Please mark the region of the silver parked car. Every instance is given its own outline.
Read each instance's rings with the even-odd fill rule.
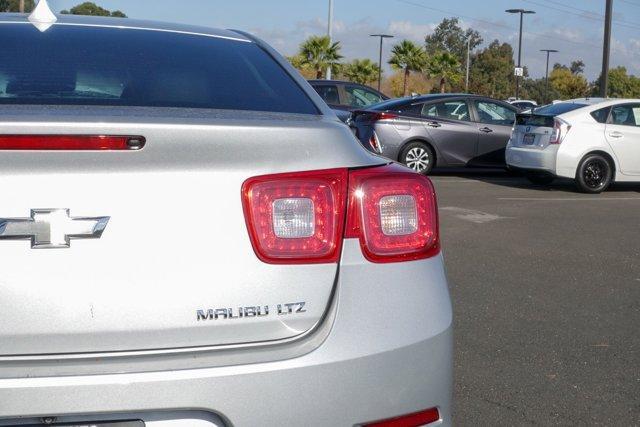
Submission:
[[[504,153],[515,119],[517,109],[508,103],[480,96],[459,94],[436,94],[407,98],[390,100],[360,111],[354,112],[348,122],[364,146],[374,152],[404,164],[423,174],[428,174],[433,167],[464,166],[487,167],[506,167]]]
[[[4,15],[0,29],[0,184],[2,192],[0,223],[0,425],[203,426],[388,425],[389,418],[407,425],[451,425],[452,371],[452,312],[439,241],[435,194],[428,178],[366,152],[314,91],[280,55],[261,41],[243,32],[105,18],[65,16],[27,20],[24,15]]]

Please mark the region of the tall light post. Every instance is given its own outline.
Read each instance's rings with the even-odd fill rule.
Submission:
[[[329,40],[329,46],[331,46],[332,40],[333,17],[333,0],[329,0],[328,26],[328,30],[327,33]],[[332,78],[332,72],[331,67],[330,65],[327,69],[326,75],[326,79],[329,80]]]
[[[469,81],[470,61],[470,47],[471,37],[470,35],[467,39],[467,48],[466,63],[466,67],[465,88],[465,93],[468,93]]]
[[[383,40],[386,38],[391,38],[395,37],[393,35],[383,34],[372,34],[369,36],[374,37],[378,37],[380,38],[379,49],[379,61],[378,66],[379,64],[378,81],[378,91],[380,92],[381,88],[381,84],[382,64],[382,58]]]
[[[602,98],[606,98],[608,94],[607,90],[608,86],[609,63],[610,57],[611,26],[612,18],[612,14],[613,0],[606,0],[605,23],[604,35],[603,50],[602,70],[600,82],[600,95]]]
[[[518,60],[517,67],[519,71],[516,74],[516,91],[515,95],[516,99],[519,99],[519,88],[520,80],[521,62],[522,33],[523,25],[523,14],[535,14],[536,12],[531,10],[519,9],[509,9],[504,12],[516,14],[517,12],[520,16],[519,36],[518,53]]]
[[[545,96],[544,103],[550,102],[549,101],[548,93],[549,87],[548,73],[549,71],[549,61],[550,53],[557,53],[558,51],[559,50],[551,49],[542,49],[539,51],[544,52],[546,52],[546,63],[545,84]]]

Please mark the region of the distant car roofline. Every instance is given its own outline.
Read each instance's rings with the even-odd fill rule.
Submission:
[[[83,16],[67,14],[55,14],[58,20],[51,26],[66,26],[123,29],[163,32],[182,34],[216,38],[248,43],[253,43],[252,40],[235,31],[196,26],[141,20],[126,18]],[[28,15],[24,14],[7,13],[0,16],[0,25],[20,24],[25,25],[34,25],[28,19]]]

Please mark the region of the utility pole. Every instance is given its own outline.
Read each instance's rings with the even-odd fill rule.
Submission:
[[[522,38],[523,22],[523,14],[535,14],[536,12],[531,10],[519,9],[509,9],[505,12],[514,14],[517,13],[520,15],[519,38],[518,50],[518,54],[517,71],[515,72],[516,86],[516,90],[515,95],[516,99],[519,99],[519,92],[520,78],[522,70],[521,63]]]
[[[466,68],[465,89],[465,93],[468,93],[469,81],[470,61],[470,48],[471,36],[469,36],[467,42],[467,49],[466,64]]]
[[[559,50],[549,49],[542,49],[539,51],[546,52],[546,64],[545,85],[545,96],[544,103],[550,102],[549,101],[548,93],[549,87],[549,82],[548,78],[549,68],[549,59],[550,53],[557,53],[558,51]]]
[[[382,63],[382,54],[383,42],[384,38],[391,38],[395,37],[393,35],[383,34],[372,34],[369,36],[374,37],[379,37],[380,39],[379,50],[379,61],[378,66],[379,64],[378,77],[378,90],[380,93],[381,89],[381,85]]]
[[[24,13],[25,11],[25,0],[20,0],[19,5],[19,11],[20,13]]]
[[[329,0],[328,26],[328,30],[327,34],[329,39],[329,44],[330,46],[332,42],[333,14],[333,0]],[[327,69],[326,75],[326,79],[329,80],[332,78],[332,72],[331,67],[330,65]]]
[[[608,80],[609,70],[610,50],[612,15],[613,0],[606,0],[605,26],[604,31],[603,53],[602,68],[600,83],[600,96],[606,99],[608,92]]]

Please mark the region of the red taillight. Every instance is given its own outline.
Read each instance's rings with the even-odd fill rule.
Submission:
[[[381,149],[379,141],[375,132],[372,132],[371,139],[370,137],[369,143],[374,152],[379,153],[381,153]]]
[[[416,427],[425,425],[436,422],[440,420],[440,415],[437,408],[432,408],[427,410],[391,419],[365,424],[362,427]]]
[[[268,263],[330,263],[337,262],[341,245],[346,198],[347,176],[347,169],[328,170],[263,176],[249,179],[242,186],[244,212],[254,250],[260,259]]]
[[[571,128],[571,125],[560,119],[556,118],[554,120],[554,125],[552,133],[550,137],[549,144],[560,144],[568,132]]]
[[[67,150],[71,151],[80,150],[139,150],[145,145],[145,138],[140,136],[118,136],[96,135],[0,135],[0,150],[20,150],[24,151],[35,150]]]
[[[398,117],[398,115],[393,113],[383,112],[375,112],[377,113],[372,113],[371,117],[371,121],[375,122],[376,121],[387,119],[394,119]]]
[[[373,262],[395,262],[428,258],[439,252],[438,222],[435,192],[429,179],[422,175],[411,172],[397,164],[383,167],[351,171],[349,187],[350,197],[345,238],[360,238],[361,247],[366,258]]]
[[[242,186],[243,206],[249,234],[255,252],[263,262],[278,264],[334,263],[338,261],[343,237],[359,239],[364,256],[370,261],[379,263],[396,262],[427,258],[439,253],[438,222],[434,189],[429,179],[398,165],[353,170],[339,169],[262,176],[248,179]],[[347,227],[343,234],[345,215]]]

